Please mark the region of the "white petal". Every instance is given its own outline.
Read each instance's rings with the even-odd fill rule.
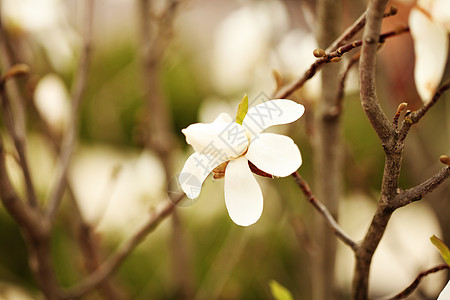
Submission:
[[[438,300],[450,300],[450,281],[449,281],[442,291],[437,299]]]
[[[228,158],[237,157],[244,153],[248,146],[248,139],[246,135],[246,130],[240,125],[236,123],[219,122],[207,123],[199,123],[193,124],[182,130],[188,144],[192,145],[195,151],[201,154],[211,155],[215,157],[222,156],[220,157]]]
[[[449,33],[450,31],[450,1],[448,0],[435,0],[431,12],[433,19],[440,23],[446,28]]]
[[[417,6],[424,10],[428,12],[432,10],[430,9],[433,7],[435,0],[417,0],[416,5],[417,3]]]
[[[283,177],[290,175],[298,169],[302,163],[302,160],[300,152],[297,146],[292,139],[287,136],[269,133],[261,133],[253,138],[250,144],[248,151],[245,156],[256,166],[261,170],[272,175]]]
[[[293,101],[284,99],[277,99],[275,100],[271,100],[255,106],[249,109],[247,114],[244,119],[243,126],[250,132],[252,136],[261,132],[270,126],[290,123],[300,118],[304,112],[304,106]]]
[[[233,121],[232,117],[226,113],[220,113],[218,116],[213,122],[217,122],[221,123],[219,122],[226,123],[232,123]]]
[[[240,157],[230,161],[227,166],[225,173],[225,202],[230,217],[237,225],[244,226],[248,226],[255,223],[261,216],[263,209],[263,198],[261,190],[248,165],[248,160],[244,157]]]
[[[428,102],[432,97],[442,78],[447,59],[448,39],[446,30],[443,26],[433,21],[421,11],[417,8],[413,8],[410,13],[409,22],[411,33],[414,40],[415,58],[415,67],[414,74],[416,86],[419,94],[423,102]]]
[[[199,196],[201,189],[203,183],[206,178],[213,169],[225,161],[219,157],[213,157],[213,156],[196,153],[193,153],[187,160],[178,178],[178,181],[182,189],[189,199],[194,199]]]

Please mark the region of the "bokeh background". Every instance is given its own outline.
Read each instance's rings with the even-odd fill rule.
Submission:
[[[193,150],[185,143],[181,130],[192,123],[212,121],[220,112],[234,113],[244,93],[248,94],[251,102],[271,95],[276,88],[274,69],[284,82],[292,80],[304,72],[314,60],[315,1],[271,0],[258,1],[190,0],[177,1],[176,12],[167,19],[162,18],[170,5],[170,1],[152,1],[149,14],[154,46],[159,48],[155,70],[157,90],[148,87],[143,70],[139,1],[119,0],[96,0],[94,7],[92,57],[87,88],[79,114],[79,135],[69,173],[69,180],[84,216],[92,225],[103,256],[107,257],[126,238],[132,235],[157,205],[167,200],[167,192],[177,192],[172,182]],[[210,178],[204,183],[201,195],[195,203],[185,203],[176,210],[176,217],[164,221],[128,258],[113,277],[118,287],[132,299],[272,299],[268,282],[275,280],[290,290],[296,299],[310,299],[312,285],[310,260],[317,247],[311,239],[314,211],[290,177],[273,179],[258,178],[264,194],[264,213],[256,224],[246,228],[235,225],[228,217],[223,197],[223,181]],[[40,202],[44,202],[53,187],[56,159],[47,135],[49,129],[59,139],[67,127],[72,90],[82,46],[82,0],[1,0],[0,13],[14,61],[29,64],[31,72],[27,78],[18,80],[26,100],[28,155]],[[450,185],[446,183],[425,199],[401,209],[395,213],[373,262],[371,281],[371,296],[380,297],[401,291],[423,270],[441,263],[441,258],[428,239],[433,233],[450,244]],[[362,238],[374,212],[383,170],[384,153],[359,104],[357,71],[347,81],[343,115],[344,165],[344,186],[339,221],[356,241]],[[413,131],[408,139],[400,185],[406,189],[426,179],[440,168],[438,156],[450,152],[450,99],[447,93]],[[414,54],[410,34],[405,34],[389,40],[380,52],[378,70],[378,90],[383,107],[391,119],[398,104],[405,101],[412,110],[421,106],[413,81]],[[26,246],[17,226],[0,205],[0,299],[43,299],[29,270]],[[71,286],[85,276],[82,260],[73,232],[71,207],[63,200],[53,235],[52,253],[57,276],[62,286]],[[317,76],[292,98],[307,107],[306,115],[293,124],[272,129],[290,135],[301,150],[304,162],[299,171],[311,184],[313,176],[312,119],[315,103],[320,99],[321,83]],[[145,98],[154,93],[167,107],[170,126],[170,169],[147,143],[153,132],[150,126],[152,113]],[[339,244],[335,276],[343,299],[349,296],[353,266],[351,251]],[[446,281],[447,274],[441,273],[426,279],[412,299],[431,299],[436,297]],[[350,25],[364,10],[366,1],[344,0],[343,27]],[[391,2],[399,7],[399,15],[386,20],[384,30],[406,25],[411,1]],[[24,193],[19,169],[12,156],[7,157],[11,175],[18,189]],[[100,294],[92,293],[85,299],[101,299]],[[450,76],[448,67],[444,79]]]

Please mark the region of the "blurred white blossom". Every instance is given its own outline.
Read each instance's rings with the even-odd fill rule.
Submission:
[[[88,221],[98,225],[97,230],[108,233],[119,233],[123,235],[129,234],[130,230],[137,226],[147,218],[150,207],[149,203],[155,205],[166,198],[164,172],[161,164],[155,156],[146,151],[139,153],[124,151],[120,151],[104,146],[95,147],[84,147],[75,155],[70,174],[70,180],[84,216]]]
[[[410,12],[409,23],[412,37],[414,41],[415,57],[415,67],[414,74],[416,86],[419,94],[423,102],[427,102],[431,99],[439,84],[442,78],[446,64],[449,44],[448,34],[450,31],[450,1],[446,0],[419,0],[416,5]]]
[[[63,72],[72,66],[74,59],[74,53],[73,48],[79,44],[79,36],[69,23],[67,11],[62,0],[3,0],[1,3],[2,14],[4,17],[6,25],[13,28],[17,31],[24,31],[28,33],[32,33],[31,37],[36,39],[39,44],[43,46],[47,53],[48,58],[56,70]]]
[[[64,83],[60,77],[55,74],[47,74],[39,80],[34,93],[34,101],[37,109],[40,114],[56,133],[63,133],[69,119],[70,109],[70,95]]]
[[[313,54],[314,49],[318,48],[317,42],[312,32],[308,32],[300,29],[294,29],[284,35],[276,50],[277,50],[279,65],[278,71],[289,81],[293,80],[306,72],[316,59]],[[317,75],[307,81],[301,91],[312,100],[316,100],[320,97],[321,91],[321,76]]]
[[[7,282],[0,282],[0,300],[32,300],[37,298],[35,297],[34,297],[29,293],[21,287],[18,286]]]
[[[245,89],[249,91],[249,86],[254,85],[264,79],[265,75],[270,75],[270,69],[268,62],[271,51],[278,41],[279,36],[287,29],[287,22],[288,18],[285,6],[279,1],[266,1],[262,2],[252,2],[229,14],[218,27],[215,34],[215,39],[213,48],[212,69],[213,78],[212,82],[219,91],[226,93],[240,91]]]

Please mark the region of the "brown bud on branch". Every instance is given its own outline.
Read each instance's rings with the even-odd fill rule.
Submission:
[[[319,49],[315,49],[313,52],[313,55],[317,58],[321,58],[326,56],[326,53],[324,49],[318,48]]]
[[[28,65],[24,64],[16,64],[9,68],[0,80],[1,83],[3,83],[7,80],[11,78],[19,76],[28,75],[30,71],[30,69]]]
[[[400,115],[404,110],[407,106],[407,103],[405,102],[401,102],[403,103],[400,103],[398,107],[395,115],[393,120],[393,124],[397,127],[398,126],[398,122]]]
[[[446,155],[441,155],[440,158],[440,162],[450,167],[450,157]]]

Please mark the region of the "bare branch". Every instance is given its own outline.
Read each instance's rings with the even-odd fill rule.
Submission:
[[[364,42],[362,46],[360,62],[360,93],[362,106],[369,120],[382,143],[386,144],[391,137],[394,130],[393,126],[390,122],[381,108],[376,92],[375,76],[376,56],[378,46],[379,38],[383,16],[383,12],[387,2],[387,0],[370,0],[367,15],[367,23],[364,31],[363,38]]]
[[[89,66],[91,58],[92,42],[92,27],[93,19],[94,1],[90,0],[84,0],[84,18],[83,23],[85,26],[83,32],[83,47],[77,75],[75,78],[72,96],[72,103],[70,119],[67,129],[63,138],[60,154],[60,161],[56,173],[55,187],[48,200],[47,215],[52,219],[57,211],[66,187],[66,177],[71,159],[75,146],[78,129],[78,113],[81,101],[84,95],[86,89],[88,76]]]
[[[410,189],[406,190],[401,193],[392,201],[392,205],[399,207],[403,206],[415,201],[422,199],[422,197],[431,192],[443,183],[447,179],[450,177],[450,167],[444,167],[437,173],[422,183]]]
[[[417,111],[407,113],[405,116],[399,136],[399,140],[405,140],[408,133],[410,129],[414,124],[418,123],[421,119],[429,110],[429,109],[433,107],[441,97],[444,92],[450,89],[450,79],[443,84],[439,88],[434,94],[431,100],[424,105]]]
[[[328,210],[315,196],[312,192],[307,182],[300,176],[298,172],[292,174],[295,181],[307,199],[319,213],[324,219],[330,229],[331,229],[338,239],[348,246],[355,252],[358,248],[358,244],[351,239],[348,235],[339,225],[331,214]]]
[[[99,267],[101,260],[101,250],[100,246],[96,241],[93,234],[93,229],[96,225],[87,223],[80,209],[78,201],[69,180],[67,183],[66,181],[70,211],[72,212],[70,220],[73,224],[75,237],[78,243],[80,251],[83,257],[86,270],[90,273],[94,272]],[[105,298],[105,299],[118,300],[126,299],[122,292],[114,282],[112,279],[106,279],[104,282],[98,285],[98,290]],[[51,128],[46,119],[41,117],[40,121],[44,126],[43,134],[44,134],[52,148],[54,155],[57,156],[60,151],[60,145],[57,138],[53,134]]]
[[[75,224],[75,234],[83,257],[86,270],[91,273],[95,271],[100,265],[101,260],[100,255],[99,246],[94,237],[93,232],[93,227],[87,223],[82,214],[77,200],[69,183],[68,184],[68,190],[70,197],[69,197],[72,207],[73,214],[71,219]],[[127,299],[110,278],[108,278],[98,285],[99,292],[107,299],[116,300],[122,300]]]
[[[368,230],[361,244],[358,248],[355,254],[356,263],[352,286],[352,299],[359,300],[366,300],[368,297],[368,288],[370,267],[373,255],[383,235],[390,218],[394,210],[389,204],[389,199],[395,192],[398,185],[398,177],[400,173],[401,160],[403,147],[401,145],[397,146],[394,140],[395,127],[388,119],[381,107],[377,97],[375,81],[376,73],[376,57],[383,14],[385,8],[388,0],[370,0],[367,12],[367,23],[364,30],[360,62],[360,93],[362,106],[371,124],[378,136],[386,152],[386,156],[380,200]]]
[[[21,229],[28,247],[30,266],[37,280],[39,286],[47,298],[51,300],[56,299],[58,286],[52,265],[50,246],[50,225],[46,218],[42,215],[40,211],[22,202],[13,187],[10,181],[5,162],[5,153],[2,140],[0,136],[0,198],[5,208],[11,216],[17,223]]]
[[[127,240],[120,245],[117,251],[111,256],[91,274],[69,290],[62,292],[61,297],[67,299],[80,297],[90,291],[105,280],[115,272],[126,258],[148,235],[150,233],[155,230],[162,221],[174,212],[177,204],[184,198],[185,194],[180,194],[174,199],[165,203],[158,209],[152,212],[147,222]]]
[[[350,26],[328,47],[326,51],[329,52],[335,51],[336,49],[345,44],[351,39],[362,29],[363,29],[366,23],[366,12],[365,12]],[[398,10],[395,6],[391,6],[389,10],[390,11],[385,12],[384,17],[389,17],[397,14]]]
[[[35,213],[33,209],[22,202],[17,194],[10,181],[9,175],[7,169],[5,158],[6,154],[4,147],[2,138],[0,136],[0,197],[2,202],[4,206],[7,210],[10,215],[14,218],[20,227],[32,230],[34,231],[29,234],[35,235],[39,235],[38,228],[36,225]]]
[[[282,87],[275,93],[274,98],[286,98],[299,89],[305,84],[307,80],[311,79],[321,68],[324,64],[332,62],[338,62],[342,55],[350,51],[363,45],[363,40],[357,40],[353,42],[342,46],[327,54],[323,57],[317,59],[303,75],[293,82],[289,83]],[[386,39],[409,31],[409,27],[403,27],[383,34],[374,39],[374,44],[383,43]]]
[[[418,275],[412,283],[404,290],[398,294],[393,297],[386,299],[388,300],[392,300],[403,299],[411,295],[418,286],[423,278],[428,275],[442,270],[449,269],[450,267],[446,264],[442,264],[422,272],[418,274]]]
[[[165,169],[167,180],[170,173],[171,167],[170,157],[173,143],[172,122],[167,105],[167,101],[165,101],[159,78],[160,74],[160,63],[166,50],[172,34],[173,23],[180,1],[169,1],[168,6],[157,20],[153,23],[150,13],[151,4],[149,0],[138,0],[140,40],[140,44],[142,67],[142,85],[144,92],[144,99],[147,103],[148,111],[150,117],[147,126],[153,133],[147,136],[146,142],[149,149],[154,150],[161,160]]]
[[[5,73],[5,74],[0,80],[0,88],[2,111],[6,126],[15,146],[19,158],[19,162],[24,176],[28,202],[32,207],[37,207],[37,198],[26,154],[25,129],[23,113],[24,115],[23,101],[21,100],[16,101],[16,109],[13,108],[5,87],[7,79],[12,79],[17,76],[28,74],[29,70],[28,66],[22,64],[18,64],[10,67]],[[3,52],[6,53],[7,47],[4,40],[2,44]],[[5,34],[0,29],[0,38],[4,38]]]
[[[336,93],[336,97],[334,101],[334,105],[330,108],[326,116],[324,117],[329,118],[335,118],[341,115],[343,106],[344,93],[345,87],[345,83],[348,75],[351,69],[355,64],[359,62],[360,55],[358,52],[357,54],[353,56],[347,64],[346,68],[345,69],[341,74],[338,81],[338,88]]]

